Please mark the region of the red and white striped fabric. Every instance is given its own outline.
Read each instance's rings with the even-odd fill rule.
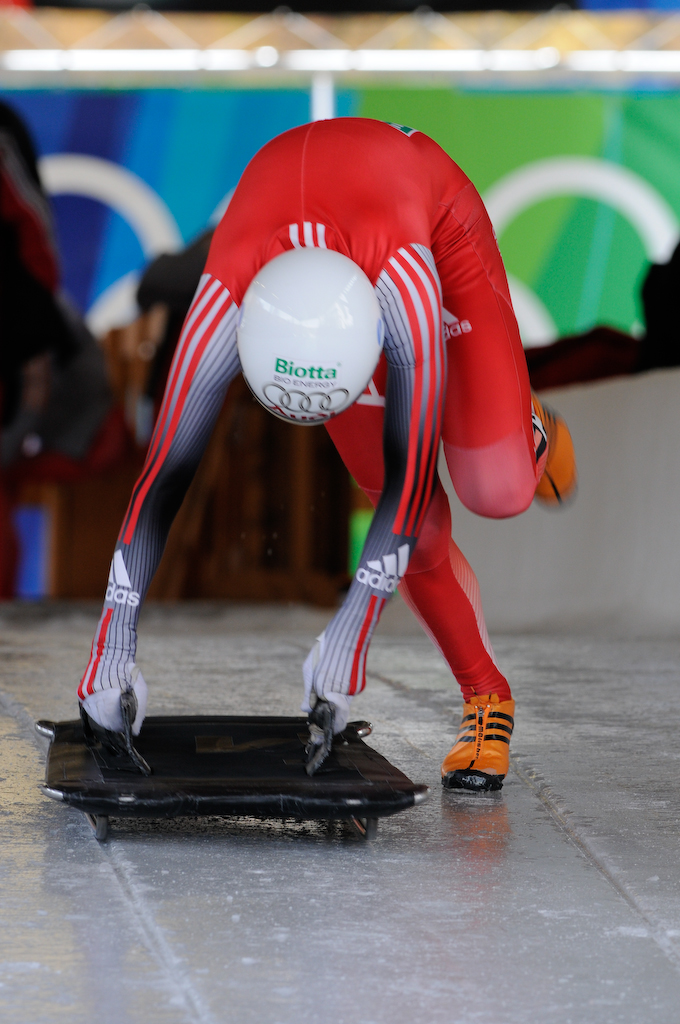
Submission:
[[[170,449],[185,407],[187,397],[201,359],[215,332],[232,303],[229,291],[217,280],[206,273],[202,278],[185,322],[172,363],[163,400],[142,473],[135,487],[121,533],[123,543],[130,544],[142,504],[160,469]]]
[[[162,404],[142,472],[135,486],[121,530],[111,569],[104,607],[93,643],[90,659],[78,691],[81,701],[99,689],[129,688],[136,649],[136,622],[140,604],[152,578],[163,550],[168,527],[168,515],[160,511],[168,499],[178,505],[197,465],[223,402],[228,385],[239,369],[236,341],[237,308],[227,288],[213,276],[205,274],[201,279],[182,331],[172,363]]]
[[[305,220],[302,224],[302,233],[300,230],[300,224],[296,223],[289,224],[289,238],[294,248],[311,247],[327,248],[326,241],[326,228],[324,224],[320,223],[313,223]]]
[[[408,456],[405,481],[393,528],[395,533],[415,536],[419,534],[432,490],[442,416],[444,361],[442,342],[441,288],[431,255],[424,247],[414,245],[400,248],[396,256],[391,258],[384,272],[398,292],[405,309],[411,331],[415,362],[414,368],[413,399],[410,412]]]

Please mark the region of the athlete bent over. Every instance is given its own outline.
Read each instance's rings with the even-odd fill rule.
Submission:
[[[472,789],[499,788],[507,771],[514,707],[509,685],[496,664],[484,622],[475,575],[451,538],[450,511],[436,468],[440,439],[454,486],[462,502],[477,514],[498,518],[524,512],[537,492],[550,502],[565,498],[575,486],[573,451],[566,426],[531,397],[524,356],[500,254],[482,200],[466,176],[435,142],[415,130],[358,117],[305,124],[272,140],[252,159],[214,236],[206,267],[181,335],[144,469],[135,487],[114,554],[105,604],[78,694],[88,727],[121,737],[131,757],[146,709],[146,685],[134,663],[138,611],[163,552],[168,531],[203,453],[229,385],[242,367],[253,392],[277,414],[304,420],[315,401],[345,464],[377,508],[357,570],[345,600],[304,663],[305,710],[312,711],[313,769],[327,752],[329,733],[345,729],[352,697],[364,688],[367,649],[385,603],[398,585],[460,683],[465,701],[461,730],[441,769],[445,785]],[[351,312],[364,275],[375,291],[384,354],[365,393],[356,400],[339,382],[354,357],[350,342],[367,314]],[[282,350],[260,376],[251,356],[258,339],[250,332],[254,309],[269,321],[274,354],[279,335],[302,352],[326,352],[318,367]],[[348,340],[347,345],[326,339],[314,304],[337,272],[337,300],[328,305]],[[343,278],[341,265],[361,269]]]

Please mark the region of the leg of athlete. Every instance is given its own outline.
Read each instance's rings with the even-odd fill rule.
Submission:
[[[449,360],[445,412],[445,448],[454,483],[464,503],[478,513],[497,517],[517,514],[531,502],[545,459],[545,438],[532,422],[530,392],[522,348],[510,301],[505,275],[488,219],[477,194],[470,189],[471,209],[439,236],[438,263],[441,267],[444,295],[444,326]],[[497,788],[506,773],[514,707],[509,687],[496,665],[483,618],[477,582],[469,566],[451,538],[449,505],[439,484],[431,504],[401,590],[457,676],[465,699],[463,722],[456,744],[444,762],[442,774],[449,785],[467,788]],[[328,427],[347,465],[374,502],[383,482],[376,453],[379,449],[380,409],[357,406]]]
[[[548,455],[547,436],[541,417],[533,414],[527,367],[503,266],[489,218],[475,189],[462,191],[440,225],[435,250],[443,288],[443,317],[448,359],[447,395],[442,433],[443,446],[453,485],[463,504],[480,515],[496,518],[512,516],[524,511],[532,501]],[[509,745],[514,723],[514,702],[507,687],[497,686],[491,677],[465,696],[463,717],[457,740],[442,764],[443,783],[450,788],[498,789],[509,768]],[[468,579],[465,565],[452,549],[449,560],[453,574],[461,581]],[[467,584],[473,607],[478,601],[475,584]]]
[[[484,620],[476,576],[452,539],[449,503],[441,483],[437,480],[437,486],[422,527],[417,546],[398,589],[450,667],[465,698],[495,692],[504,700],[512,698],[508,683],[497,667]],[[366,403],[360,401],[344,414],[328,423],[327,429],[347,468],[374,506],[378,505],[383,485],[384,467],[382,451],[383,410],[377,403],[384,393],[385,367],[381,365],[374,378],[374,394],[366,396]]]
[[[442,282],[444,330],[448,359],[447,395],[442,432],[446,460],[455,490],[465,507],[485,517],[502,518],[522,513],[532,501],[543,466],[537,463],[537,440],[534,436],[530,386],[520,335],[512,307],[504,268],[488,216],[475,190],[461,198],[462,209],[456,207],[439,231],[436,256]]]
[[[560,486],[551,486],[551,493],[567,496],[575,488],[575,468],[569,432],[561,419],[552,430],[549,414],[531,394],[526,363],[501,258],[489,219],[477,192],[470,187],[462,191],[441,224],[434,249],[442,283],[444,332],[448,361],[447,389],[442,432],[443,447],[454,487],[463,504],[478,514],[495,518],[513,516],[525,510],[532,501],[547,464],[554,463]],[[432,569],[405,581],[404,592],[439,638],[439,646],[460,681],[465,701],[461,727],[454,745],[442,764],[443,783],[450,788],[498,789],[509,768],[509,744],[514,724],[514,705],[508,685],[497,670],[484,625],[476,578],[452,541],[446,559],[434,558]],[[489,659],[475,662],[471,678],[455,668],[457,637],[453,645],[450,638],[456,627],[446,628],[445,594],[452,591],[451,574],[466,594],[479,625],[479,638]],[[475,644],[464,644],[470,658]]]

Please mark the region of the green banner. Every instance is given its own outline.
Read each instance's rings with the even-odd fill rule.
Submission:
[[[639,289],[649,262],[667,261],[677,239],[680,214],[680,93],[538,92],[469,92],[437,88],[370,88],[353,94],[352,113],[412,125],[433,137],[467,173],[485,198],[498,234],[525,343],[533,344],[603,323],[636,333],[643,329]]]

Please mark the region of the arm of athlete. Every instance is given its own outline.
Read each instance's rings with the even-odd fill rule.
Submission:
[[[179,508],[204,451],[222,405],[228,386],[240,369],[236,345],[237,308],[228,291],[215,277],[204,273],[186,318],[168,378],[165,393],[142,473],[135,485],[113,556],[103,610],[92,645],[91,655],[77,693],[88,714],[106,729],[121,731],[120,692],[134,689],[139,707],[132,732],[138,735],[146,708],[146,686],[135,664],[138,612],[161,558],[172,522]]]
[[[370,640],[383,608],[406,571],[434,491],[445,379],[445,354],[442,341],[440,284],[432,254],[425,246],[412,244],[402,247],[388,261],[375,286],[386,328],[385,352],[388,363],[388,374],[384,434],[385,481],[382,494],[361,555],[359,567],[343,604],[310,653],[304,665],[305,699],[303,710],[309,711],[312,691],[335,706],[334,732],[341,732],[348,720],[350,698],[364,688],[366,657]]]

